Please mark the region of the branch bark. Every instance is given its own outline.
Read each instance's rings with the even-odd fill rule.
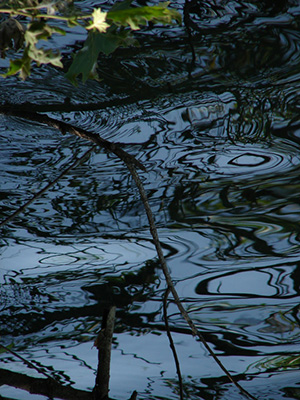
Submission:
[[[95,344],[98,350],[98,367],[97,371],[96,382],[93,392],[94,396],[94,400],[99,400],[108,399],[109,387],[110,371],[111,349],[112,340],[114,328],[114,323],[116,310],[116,306],[112,306],[105,314],[102,321],[102,328],[97,337]]]
[[[184,400],[183,393],[183,384],[179,361],[174,343],[169,326],[168,320],[167,309],[167,302],[168,296],[170,292],[170,287],[167,287],[163,299],[163,312],[165,325],[167,334],[169,341],[170,347],[172,351],[174,360],[175,362],[179,383],[179,388],[180,400]]]
[[[181,314],[185,320],[188,324],[191,330],[193,335],[198,337],[204,346],[215,361],[223,371],[231,382],[239,389],[242,394],[252,399],[253,400],[257,399],[253,396],[246,390],[237,382],[236,382],[232,376],[213,351],[201,333],[199,332],[194,323],[183,306],[181,302],[178,294],[173,284],[171,276],[165,260],[159,238],[151,208],[149,204],[148,199],[141,180],[133,164],[131,163],[126,164],[135,182],[140,194],[147,216],[151,232],[158,256],[168,287],[173,296],[175,302]]]
[[[156,250],[166,281],[168,288],[172,294],[175,302],[181,314],[189,326],[193,335],[198,337],[206,349],[228,378],[240,391],[244,395],[253,400],[257,399],[247,391],[235,380],[210,347],[201,333],[197,329],[181,302],[177,292],[173,284],[171,276],[165,259],[163,253],[153,215],[148,200],[147,196],[140,178],[136,170],[136,166],[146,172],[145,167],[133,156],[126,152],[117,145],[108,141],[93,133],[63,122],[56,120],[45,115],[41,115],[36,113],[20,111],[4,106],[0,107],[0,113],[14,116],[38,122],[60,130],[64,134],[68,132],[82,138],[90,141],[115,154],[125,163],[137,186],[148,219],[150,230],[155,246]],[[108,387],[98,396],[105,396],[98,399],[101,400],[107,396],[108,398]],[[110,354],[109,359],[110,362]],[[97,387],[97,379],[96,384]]]
[[[81,162],[94,150],[94,146],[89,149],[78,159],[77,159],[67,168],[56,178],[47,184],[44,188],[39,191],[30,199],[4,220],[0,222],[0,227],[4,226],[6,224],[16,217],[21,213],[31,204],[54,185],[64,176],[72,169],[76,167]]]
[[[0,386],[5,385],[13,386],[13,387],[24,390],[32,394],[38,394],[46,396],[48,398],[57,398],[65,400],[91,400],[93,395],[89,392],[62,385],[52,379],[37,378],[28,376],[23,374],[3,369],[0,369]]]
[[[146,171],[146,169],[142,163],[140,162],[133,156],[124,150],[117,144],[109,141],[103,138],[97,134],[61,121],[59,121],[46,115],[33,112],[27,111],[18,110],[12,107],[10,108],[6,106],[0,106],[0,114],[11,116],[15,116],[21,118],[41,123],[53,128],[57,129],[63,134],[69,133],[79,137],[86,140],[90,141],[98,145],[108,151],[113,153],[125,163],[131,163],[141,170]]]

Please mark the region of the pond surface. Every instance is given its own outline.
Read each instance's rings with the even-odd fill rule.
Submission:
[[[75,88],[66,81],[61,71],[46,67],[36,70],[25,83],[13,78],[1,81],[0,101],[19,104],[25,101],[36,104],[36,110],[97,133],[113,142],[118,142],[145,165],[147,171],[140,174],[149,198],[170,272],[182,301],[200,331],[235,379],[257,399],[300,399],[299,354],[300,334],[300,127],[299,115],[300,63],[300,7],[297,1],[196,1],[171,3],[185,16],[185,25],[142,30],[136,33],[142,46],[135,49],[121,49],[111,56],[101,58],[99,65],[100,82],[88,82]],[[116,303],[117,313],[112,354],[110,396],[117,399],[127,399],[137,389],[139,399],[178,399],[178,381],[162,315],[162,299],[166,285],[157,257],[141,200],[126,166],[116,157],[97,148],[16,218],[1,228],[0,291],[1,342],[60,382],[84,390],[93,390],[98,354],[93,344],[101,323],[103,308]],[[2,220],[10,215],[88,150],[92,145],[76,137],[62,134],[43,125],[14,117],[0,116],[0,192]],[[239,399],[244,398],[227,379],[199,341],[195,340],[170,298],[169,320],[181,367],[186,399]],[[36,377],[42,377],[11,353],[0,353],[2,368]],[[47,399],[4,384],[0,389],[1,396],[16,399]],[[85,37],[82,32],[76,30],[69,45],[69,53]],[[84,1],[79,5],[86,10],[99,3]]]

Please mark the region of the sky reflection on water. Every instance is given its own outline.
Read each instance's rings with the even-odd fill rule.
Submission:
[[[167,261],[178,292],[191,316],[223,362],[245,388],[260,399],[299,399],[298,355],[299,342],[300,238],[298,93],[299,89],[299,6],[291,1],[280,7],[267,2],[219,3],[193,1],[191,5],[190,20],[196,58],[193,66],[191,48],[183,27],[157,29],[159,41],[146,29],[137,34],[144,45],[139,49],[122,49],[113,56],[101,59],[100,70],[104,78],[101,83],[90,82],[75,89],[65,81],[61,72],[45,68],[34,73],[28,81],[21,83],[14,78],[4,81],[0,99],[20,103],[27,101],[35,103],[51,116],[97,132],[136,156],[149,169],[142,176],[156,220]],[[134,389],[145,399],[178,398],[176,375],[162,319],[161,301],[165,283],[157,262],[142,204],[125,166],[113,156],[97,150],[86,161],[69,173],[24,212],[1,230],[1,340],[30,361],[36,362],[61,382],[86,390],[93,388],[97,360],[93,342],[100,325],[102,309],[112,301],[118,305],[112,357],[111,397],[128,399]],[[16,118],[1,116],[0,137],[0,193],[2,218],[7,217],[84,152],[89,146],[77,138],[61,135],[54,130]],[[223,379],[222,372],[198,342],[194,340],[174,305],[170,303],[168,312],[185,382],[186,399],[208,398],[238,399],[241,395]],[[36,372],[28,368],[10,354],[1,353],[3,368],[36,376]],[[1,387],[1,395],[26,400],[27,393]],[[74,111],[63,111],[65,97],[71,94]],[[76,106],[97,102],[97,107],[85,110]],[[82,2],[83,7],[91,7],[91,2]],[[183,8],[183,1],[173,5]]]

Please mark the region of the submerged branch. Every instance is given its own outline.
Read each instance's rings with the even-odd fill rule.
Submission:
[[[150,207],[147,196],[140,178],[133,164],[127,162],[127,166],[136,184],[140,194],[147,216],[151,232],[158,256],[168,287],[173,296],[175,302],[181,314],[185,320],[188,324],[191,330],[193,335],[198,337],[203,344],[206,349],[226,375],[231,382],[246,396],[253,400],[257,399],[253,396],[246,390],[237,382],[236,382],[232,376],[213,351],[201,333],[199,332],[194,323],[185,309],[182,304],[178,294],[173,284],[171,276],[164,257],[157,230],[151,208]]]
[[[167,293],[170,291],[181,314],[189,326],[193,335],[198,337],[204,346],[231,382],[246,396],[253,400],[257,400],[237,382],[234,379],[226,368],[215,354],[211,348],[197,328],[182,304],[175,288],[168,268],[163,253],[154,219],[148,200],[147,196],[140,178],[136,170],[137,167],[145,171],[145,167],[133,156],[122,149],[117,145],[102,138],[96,134],[63,122],[54,119],[47,116],[32,112],[26,112],[3,106],[0,106],[0,114],[14,116],[38,122],[59,130],[64,134],[68,132],[84,139],[88,140],[113,153],[119,157],[126,165],[135,182],[145,209],[149,224],[150,230],[155,246],[156,250],[167,284]],[[42,192],[46,191],[52,183],[50,183]],[[108,387],[103,391],[108,393]],[[136,396],[135,391],[132,396]],[[109,379],[109,376],[104,379]],[[105,392],[103,397],[106,397]],[[76,399],[75,395],[73,398]],[[8,219],[13,218],[13,216]],[[5,220],[2,224],[6,222]]]
[[[111,347],[114,328],[114,323],[116,310],[116,306],[112,306],[106,313],[103,317],[101,330],[98,335],[96,339],[95,344],[98,350],[98,367],[97,371],[96,382],[93,392],[94,396],[94,400],[100,400],[108,398],[109,388],[110,368],[111,352]]]
[[[0,348],[1,348],[5,351],[10,353],[17,358],[18,358],[24,362],[28,367],[34,369],[38,372],[42,374],[47,377],[47,379],[56,383],[55,379],[53,378],[49,375],[42,369],[37,366],[31,362],[27,360],[9,348],[1,344],[0,343]]]
[[[65,400],[91,400],[91,392],[73,388],[68,386],[64,386],[57,382],[52,379],[48,379],[32,377],[27,375],[11,371],[4,369],[0,369],[0,386],[4,385],[8,385],[16,388],[24,390],[31,394],[36,394],[45,396],[48,398],[57,398]]]
[[[88,150],[79,158],[76,160],[67,168],[56,178],[52,181],[47,184],[44,188],[39,191],[29,200],[4,220],[0,222],[0,227],[4,226],[6,224],[16,217],[38,198],[48,190],[54,185],[64,176],[72,169],[76,167],[81,162],[94,150],[95,146],[93,146]]]
[[[69,133],[92,142],[98,145],[108,151],[113,153],[120,158],[123,162],[127,163],[131,163],[144,171],[146,170],[143,164],[140,162],[133,156],[124,150],[118,145],[103,138],[97,134],[61,121],[57,120],[46,115],[28,111],[21,111],[14,108],[10,108],[6,106],[0,106],[0,114],[17,117],[41,123],[46,125],[52,128],[58,129],[63,134]]]
[[[164,320],[166,328],[166,330],[170,345],[173,355],[176,367],[179,383],[180,396],[180,400],[183,400],[183,385],[181,373],[179,360],[177,354],[173,339],[171,334],[168,321],[167,308],[167,299],[170,292],[170,287],[168,286],[165,292],[163,299],[163,308]]]

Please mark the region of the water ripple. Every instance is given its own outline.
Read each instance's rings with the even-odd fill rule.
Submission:
[[[139,49],[121,49],[110,57],[101,57],[99,70],[104,80],[72,87],[58,70],[44,67],[33,74],[30,80],[22,83],[14,79],[3,81],[0,101],[36,103],[36,110],[97,133],[121,146],[144,163],[149,171],[141,174],[157,224],[167,262],[180,296],[198,327],[232,371],[248,385],[260,389],[259,398],[281,398],[297,387],[298,377],[292,377],[292,384],[277,382],[295,371],[300,338],[299,289],[300,285],[299,116],[299,6],[288,2],[245,2],[199,1],[186,2],[180,0],[171,6],[189,7],[190,38],[184,27],[157,29],[159,40],[154,40],[147,27],[137,33],[142,45]],[[172,377],[163,335],[149,335],[148,332],[164,333],[161,311],[161,300],[165,284],[150,235],[147,219],[136,188],[123,162],[97,148],[91,157],[59,181],[54,190],[46,194],[2,230],[1,251],[1,315],[3,336],[8,345],[13,336],[16,350],[29,349],[30,357],[59,370],[61,381],[70,383],[75,370],[75,375],[91,369],[87,346],[91,347],[92,335],[99,327],[99,313],[112,299],[118,308],[117,334],[114,343],[114,356],[119,366],[125,360],[126,380],[130,356],[139,362],[137,373],[147,381],[144,386],[152,389],[149,376],[161,379],[160,388],[173,385],[172,379],[164,380],[161,371]],[[87,146],[80,139],[60,134],[40,124],[29,123],[17,118],[1,117],[0,137],[1,197],[1,216],[7,216],[83,152]],[[220,378],[215,366],[197,342],[192,342],[186,326],[170,298],[169,310],[171,326],[178,346],[189,360],[184,366],[187,388],[203,397],[239,398]],[[95,2],[83,1],[84,10],[89,11]],[[160,395],[173,399],[174,393],[161,390]],[[5,354],[1,356],[10,367],[16,366]],[[116,398],[122,398],[129,388],[124,384],[122,391]],[[151,350],[157,348],[154,363]],[[67,361],[61,369],[61,359]]]

